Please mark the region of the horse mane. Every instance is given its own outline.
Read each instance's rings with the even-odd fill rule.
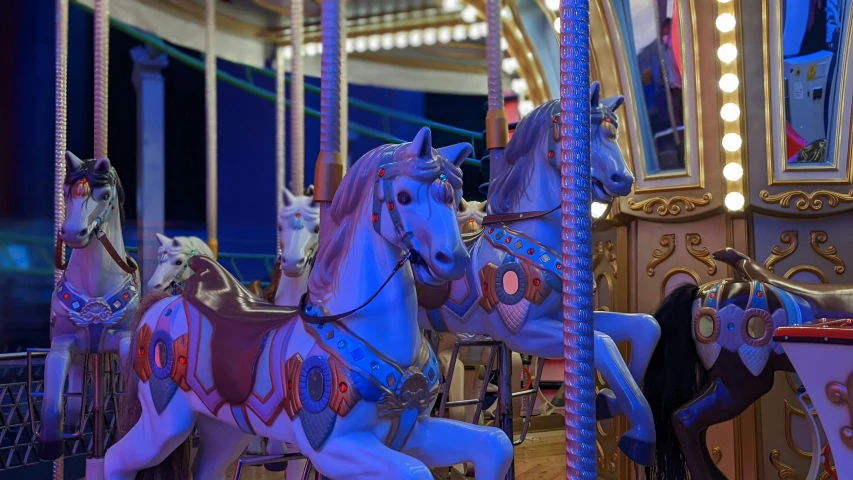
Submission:
[[[162,255],[163,253],[176,254],[182,253],[187,246],[192,250],[194,250],[196,255],[204,255],[213,258],[213,254],[212,251],[206,243],[197,237],[176,236],[167,245],[161,245],[158,249],[158,255]],[[176,239],[181,247],[175,247],[174,242]]]
[[[97,159],[85,159],[80,169],[68,169],[65,177],[64,184],[69,187],[75,184],[79,181],[84,178],[88,181],[92,188],[101,188],[114,183],[118,200],[118,206],[120,222],[120,226],[124,228],[125,220],[125,211],[124,207],[125,199],[125,193],[119,175],[112,165],[107,173],[96,169]]]
[[[453,190],[454,200],[461,198],[462,180],[462,170],[433,149],[431,158],[418,158],[409,149],[410,143],[396,145],[392,144],[380,146],[368,152],[352,165],[344,177],[333,199],[330,209],[330,218],[333,224],[321,226],[328,233],[320,236],[320,248],[323,254],[318,256],[309,278],[309,289],[318,303],[324,303],[329,293],[336,289],[339,281],[336,274],[340,269],[341,264],[349,253],[351,243],[357,232],[358,223],[372,214],[374,187],[380,162],[384,165],[385,171],[384,179],[389,180],[401,176],[406,176],[426,184],[436,180],[440,173],[445,173],[447,185]]]
[[[504,152],[507,169],[488,186],[488,214],[497,214],[510,213],[528,191],[528,186],[537,158],[545,158],[549,135],[554,124],[553,119],[561,113],[560,99],[554,99],[540,105],[519,122]],[[618,128],[618,118],[608,103],[601,102],[596,106],[591,108],[591,122],[593,149],[598,138],[597,129],[607,120],[614,128]]]

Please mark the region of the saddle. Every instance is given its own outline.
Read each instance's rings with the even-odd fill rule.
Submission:
[[[714,258],[733,267],[735,278],[748,281],[759,281],[801,297],[809,301],[820,311],[820,315],[844,317],[853,313],[853,284],[812,284],[784,278],[774,273],[743,254],[732,248],[727,248],[713,253]]]
[[[232,405],[244,404],[251,393],[254,381],[254,367],[263,348],[268,332],[284,325],[298,316],[298,308],[275,306],[256,297],[218,263],[207,256],[194,256],[189,261],[189,265],[195,273],[184,283],[183,298],[211,322],[213,331],[210,345],[213,377],[214,383],[223,400]]]

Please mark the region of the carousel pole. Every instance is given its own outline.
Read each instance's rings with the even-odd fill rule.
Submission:
[[[344,46],[346,2],[336,0],[322,0],[321,24],[322,38],[321,77],[321,140],[320,153],[315,164],[315,183],[314,200],[320,203],[321,214],[320,221],[320,242],[318,246],[318,255],[323,255],[325,230],[334,228],[329,217],[330,205],[344,174],[345,165],[343,156],[345,145],[342,145],[342,122],[346,121],[342,117],[346,59]]]
[[[59,235],[65,215],[64,190],[63,186],[66,173],[66,162],[65,157],[67,134],[67,74],[69,6],[68,0],[56,0],[55,25],[55,161],[54,205],[55,241],[59,242]],[[64,480],[64,457],[53,460],[53,470],[52,474],[54,480]],[[64,271],[57,268],[55,272],[55,281],[58,285]],[[65,248],[61,252],[60,264],[65,264]]]
[[[206,208],[207,242],[212,251],[214,257],[218,257],[218,239],[217,210],[218,192],[217,157],[217,100],[215,39],[216,35],[216,0],[206,0],[206,39],[205,72],[206,124]]]
[[[590,179],[590,111],[589,94],[590,70],[589,0],[560,0],[560,73],[562,206],[563,318],[564,325],[566,460],[566,480],[596,480],[596,427],[594,401],[595,397],[593,317],[593,293],[591,227],[590,208],[591,202]]]
[[[508,126],[503,97],[501,65],[502,58],[501,41],[501,24],[500,13],[502,0],[488,0],[486,4],[486,17],[487,27],[486,48],[488,79],[488,111],[486,117],[486,139],[490,163],[490,180],[502,171],[504,151],[508,141]],[[504,431],[511,440],[513,439],[512,384],[512,353],[503,342],[500,348],[499,396],[496,425]],[[513,461],[505,478],[511,480],[515,478]]]
[[[108,158],[108,114],[109,84],[109,0],[95,0],[94,7],[94,159]],[[98,353],[92,356],[93,413],[92,458],[87,458],[86,474],[88,480],[97,480],[103,478],[103,460],[105,448],[104,441],[105,440],[103,406],[104,391],[103,387],[104,365],[108,359],[107,354]]]
[[[292,58],[291,63],[291,146],[291,191],[300,195],[305,187],[304,172],[304,75],[302,51],[304,32],[304,5],[302,0],[292,0],[290,9]]]
[[[283,198],[286,180],[286,116],[285,71],[286,61],[283,46],[278,46],[276,50],[276,64],[275,71],[276,75],[275,79],[276,87],[276,213],[280,212],[284,206],[284,202]],[[277,229],[277,251],[280,258],[282,254],[281,241],[281,236]]]

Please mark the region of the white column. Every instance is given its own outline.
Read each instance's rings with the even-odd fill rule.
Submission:
[[[150,47],[137,46],[130,50],[134,65],[132,77],[137,96],[137,208],[138,230],[138,260],[143,285],[150,279],[158,264],[157,257],[158,242],[154,233],[163,233],[165,224],[165,89],[162,69],[168,65],[168,57]]]

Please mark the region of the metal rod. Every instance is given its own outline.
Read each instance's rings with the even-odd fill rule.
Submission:
[[[501,344],[499,353],[500,363],[500,367],[498,393],[498,406],[496,420],[496,425],[507,434],[508,438],[512,441],[514,437],[513,433],[512,394],[512,353],[505,344]],[[514,459],[506,475],[506,480],[514,480],[515,476],[514,471]]]
[[[594,408],[595,390],[593,319],[592,315],[593,305],[592,250],[590,208],[591,203],[590,180],[590,103],[589,99],[590,59],[589,0],[560,0],[560,99],[561,107],[560,138],[561,155],[562,263],[564,350],[565,417],[566,433],[566,480],[596,479],[596,426]]]
[[[95,0],[94,5],[94,158],[99,159],[108,157],[108,131],[109,67],[109,0]]]
[[[543,357],[539,357],[537,364],[537,374],[536,374],[533,386],[529,389],[514,393],[512,397],[521,396],[533,397],[528,403],[521,434],[518,440],[513,440],[513,445],[516,446],[522,444],[526,437],[532,417],[538,395],[545,360]]]
[[[303,16],[304,5],[303,0],[291,0],[290,16],[292,37],[291,42],[292,51],[291,60],[291,177],[291,191],[300,195],[305,187],[304,170],[304,141],[304,94],[305,88],[302,50],[303,46],[304,20]]]
[[[206,0],[206,33],[205,76],[206,120],[206,208],[207,242],[215,258],[218,256],[218,234],[217,215],[218,187],[217,154],[217,116],[216,53],[215,49],[216,29],[216,0]]]
[[[64,189],[64,181],[66,173],[66,163],[65,156],[67,136],[67,74],[69,5],[68,0],[56,0],[55,49],[55,111],[54,200],[54,240],[57,241],[65,216]],[[59,282],[62,275],[62,270],[55,269],[55,283]],[[65,263],[65,249],[62,248],[60,262]]]
[[[284,47],[280,46],[276,49],[276,75],[275,79],[276,91],[276,132],[275,136],[276,146],[276,214],[280,213],[284,205],[284,200],[283,196],[286,182],[286,110],[285,78],[286,62],[284,51]],[[282,253],[281,240],[281,232],[277,230],[277,252],[280,257]]]
[[[103,404],[103,391],[102,387],[103,373],[103,362],[107,354],[102,353],[92,354],[93,366],[92,381],[94,389],[93,396],[93,435],[92,439],[93,447],[92,453],[94,458],[100,458],[104,456],[104,427]],[[83,399],[81,408],[85,409],[85,399]]]

